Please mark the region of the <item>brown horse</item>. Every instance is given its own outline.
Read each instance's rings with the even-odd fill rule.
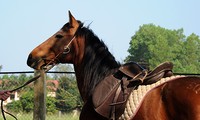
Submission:
[[[79,91],[84,102],[80,117],[81,120],[102,120],[107,119],[96,112],[92,101],[92,97],[96,86],[106,77],[110,75],[115,73],[121,65],[117,62],[106,46],[88,27],[84,27],[82,23],[74,18],[69,11],[69,22],[64,25],[61,29],[47,40],[33,50],[28,57],[27,64],[31,67],[35,69],[41,69],[45,66],[53,64],[66,63],[73,63]],[[132,119],[136,120],[195,120],[200,119],[200,78],[196,77],[180,77],[160,85],[153,89],[146,95],[137,112]]]

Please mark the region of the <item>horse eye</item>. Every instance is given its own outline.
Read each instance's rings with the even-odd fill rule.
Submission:
[[[58,33],[55,37],[59,39],[63,37],[63,36],[59,34]]]

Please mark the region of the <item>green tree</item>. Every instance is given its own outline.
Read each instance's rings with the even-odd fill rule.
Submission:
[[[137,62],[144,61],[148,64],[149,64],[151,69],[156,66],[162,62],[167,61],[171,61],[176,57],[177,53],[181,51],[181,41],[178,37],[183,36],[181,32],[183,30],[181,29],[177,31],[173,30],[174,31],[166,29],[159,26],[155,26],[154,24],[148,24],[140,27],[140,28],[132,38],[130,42],[130,46],[128,50],[128,52],[131,54],[124,60],[127,61],[135,61]],[[177,35],[177,34],[179,31],[180,35]]]
[[[57,65],[54,69],[55,71],[62,72],[69,72],[73,71],[73,69],[71,65],[68,65],[61,64]],[[63,77],[70,78],[74,78],[74,75],[73,74],[59,73],[55,73],[54,75],[53,73],[53,78],[56,79],[62,78]]]
[[[20,93],[21,95],[20,100],[14,101],[10,103],[9,103],[6,105],[7,109],[13,112],[17,112],[16,113],[20,112],[24,112],[28,113],[33,111],[34,104],[33,101],[34,97],[33,99],[34,95],[33,90],[29,91],[25,91],[25,90]],[[55,102],[56,104],[56,99],[52,97],[47,97],[46,101],[47,113],[48,114],[52,114],[56,112],[56,107]]]
[[[46,100],[47,114],[54,114],[55,113],[57,109],[55,103],[56,103],[56,99],[53,97],[49,97],[47,96]]]
[[[193,33],[192,35],[191,33],[191,35],[187,37],[186,41],[184,43],[184,53],[185,57],[182,61],[182,66],[183,64],[184,68],[183,72],[190,72],[190,74],[192,70],[192,73],[199,73],[200,71],[200,66],[199,68],[200,64],[200,41],[199,36],[198,36]]]
[[[11,75],[6,75],[8,74],[4,75],[0,78],[3,80],[1,85],[2,87],[2,89],[13,89],[19,86],[20,86],[26,82],[30,77],[31,76],[26,76],[26,74],[21,74],[18,76],[13,74]],[[23,89],[27,88],[26,86],[25,88],[21,88]]]
[[[59,110],[63,112],[68,112],[78,107],[80,107],[82,106],[82,102],[79,92],[77,88],[77,84],[74,75],[66,74],[56,74],[55,73],[54,78],[59,80],[59,88],[57,89],[56,96],[57,102],[56,100],[56,105],[58,109]],[[58,71],[72,71],[72,67],[68,65],[60,65],[55,68],[57,72]]]
[[[148,24],[141,26],[139,29],[131,39],[130,44],[128,51],[131,54],[126,57],[125,61],[137,61],[135,62],[145,61],[150,67],[150,69],[152,69],[161,63],[166,61],[170,61],[173,62],[174,66],[174,72],[190,72],[194,73],[198,71],[199,67],[199,56],[199,52],[197,51],[200,51],[199,46],[199,36],[192,34],[188,37],[186,37],[183,33],[183,29],[173,30],[166,29],[159,26],[155,26],[154,24]]]
[[[32,112],[33,110],[33,90],[31,91],[24,91],[20,93],[21,94],[20,99],[21,100],[14,101],[10,103],[9,103],[6,105],[7,109],[12,111],[15,112],[27,112],[25,113]]]
[[[9,76],[6,74],[2,76],[2,79],[5,80],[9,80]]]
[[[19,101],[14,101],[10,103],[9,102],[6,106],[8,110],[16,113],[22,112],[22,106],[20,101],[18,100]]]
[[[21,95],[20,100],[22,107],[22,111],[24,112],[28,112],[26,113],[33,111],[34,103],[33,105],[34,97],[33,91],[26,91]]]

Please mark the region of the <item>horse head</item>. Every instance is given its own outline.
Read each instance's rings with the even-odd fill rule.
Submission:
[[[81,44],[85,43],[79,39],[76,38],[76,33],[81,26],[82,26],[80,22],[74,18],[70,12],[69,10],[69,22],[64,25],[61,29],[48,39],[44,42],[38,46],[34,49],[32,51],[29,55],[27,62],[28,66],[29,66],[35,69],[41,69],[45,66],[52,65],[50,64],[67,63],[75,63],[80,61],[80,58],[77,58],[77,56],[82,56],[83,50],[84,49]],[[81,54],[81,55],[77,55],[77,54]]]

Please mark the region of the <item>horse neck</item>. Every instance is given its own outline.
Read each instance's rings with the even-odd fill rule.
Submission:
[[[116,71],[116,68],[118,68],[118,63],[115,61],[111,62],[113,63],[117,63],[112,65],[114,66],[109,68],[109,67],[102,65],[97,65],[99,63],[93,63],[96,64],[95,66],[91,66],[91,67],[79,65],[74,65],[74,69],[76,74],[77,83],[79,91],[84,102],[92,95],[93,91],[95,88],[95,86],[107,76],[111,74]],[[102,68],[107,68],[103,70]],[[90,69],[87,69],[88,68]]]
[[[81,63],[79,64],[74,64],[74,67],[76,75],[77,82],[79,90],[79,91],[84,102],[92,95],[93,91],[95,88],[95,86],[107,76],[111,74],[116,71],[116,68],[119,68],[120,65],[115,59],[109,51],[108,51],[106,46],[102,45],[102,43],[100,43],[101,45],[94,47],[96,45],[94,44],[90,45],[87,43],[86,42],[85,52]],[[96,44],[98,44],[97,42]]]

